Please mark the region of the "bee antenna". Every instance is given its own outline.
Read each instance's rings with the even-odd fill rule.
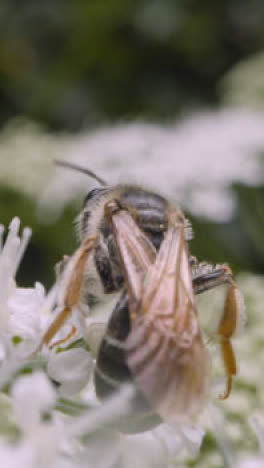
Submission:
[[[92,171],[88,169],[78,165],[62,160],[57,160],[57,159],[54,161],[57,166],[59,166],[64,167],[78,171],[88,175],[89,176],[96,180],[99,184],[103,186],[107,186],[107,184],[103,179],[98,176]]]

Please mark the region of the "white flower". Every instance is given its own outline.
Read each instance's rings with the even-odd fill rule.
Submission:
[[[93,370],[93,360],[90,353],[80,348],[76,348],[61,352],[57,354],[51,354],[49,358],[47,370],[49,376],[57,382],[61,384],[59,391],[62,396],[70,396],[79,392],[86,385]]]
[[[43,329],[41,321],[41,311],[45,298],[45,290],[41,283],[36,283],[34,288],[15,288],[7,302],[7,308],[9,315],[9,328],[10,334],[26,339],[30,339],[32,340],[39,336]]]
[[[130,413],[131,404],[135,394],[135,389],[130,385],[124,386],[110,398],[96,408],[86,414],[83,414],[70,424],[68,430],[71,435],[76,437],[81,434],[86,434],[87,444],[84,448],[87,455],[87,460],[91,461],[91,466],[101,467],[112,466],[113,461],[121,460],[121,464],[122,468],[129,468],[133,466],[137,466],[146,468],[161,467],[167,467],[170,463],[174,463],[181,457],[187,456],[192,457],[196,455],[200,448],[204,433],[202,429],[197,426],[192,425],[183,427],[164,423],[154,428],[142,433],[128,434],[118,432],[116,422],[121,418],[127,418]],[[93,433],[97,434],[97,438],[91,437]]]
[[[11,353],[15,351],[15,347],[11,346],[14,339],[14,345],[18,345],[22,340],[23,344],[19,345],[19,351],[23,348],[25,352],[29,344],[36,346],[37,341],[44,332],[46,328],[50,312],[53,306],[55,298],[53,292],[46,296],[44,287],[38,281],[33,288],[20,288],[16,286],[15,276],[23,256],[31,235],[31,229],[27,227],[23,229],[21,238],[19,234],[20,221],[16,216],[10,223],[7,236],[3,246],[3,238],[4,228],[0,225],[0,360],[2,361]],[[21,357],[23,353],[18,353]]]
[[[54,406],[56,399],[56,394],[44,373],[40,372],[37,372],[32,375],[19,377],[12,388],[11,395],[13,399],[13,408],[17,424],[23,431],[29,433],[35,430],[35,429],[41,422],[42,414],[50,409]]]
[[[45,371],[49,377],[61,385],[53,387],[45,372],[36,372],[28,376],[19,376],[15,373],[24,365],[18,359],[21,353],[22,344],[12,346],[12,337],[17,336],[37,345],[47,326],[53,318],[56,292],[56,287],[46,298],[43,286],[37,283],[34,288],[18,288],[15,283],[15,272],[21,259],[25,245],[18,235],[19,222],[16,218],[11,224],[8,237],[0,255],[0,340],[0,357],[3,362],[0,369],[0,385],[11,383],[10,399],[12,410],[11,418],[19,431],[18,441],[7,443],[0,438],[0,465],[12,468],[47,468],[111,468],[118,464],[123,468],[131,468],[135,466],[146,468],[171,468],[179,465],[187,457],[195,457],[200,449],[204,434],[203,428],[198,425],[174,425],[163,423],[143,433],[127,434],[118,431],[118,421],[131,415],[131,403],[134,396],[134,388],[128,385],[123,387],[110,399],[101,403],[96,399],[93,382],[93,372],[94,360],[111,310],[111,306],[92,311],[86,316],[82,311],[74,310],[69,323],[63,327],[58,334],[63,339],[72,323],[87,342],[91,353],[82,348],[72,348],[58,353],[44,348],[32,364],[37,369],[38,362],[47,363]],[[229,433],[225,433],[227,425],[222,409],[209,413],[207,422],[203,421],[203,426],[211,429],[226,467],[244,468],[264,466],[264,426],[263,419],[256,417],[251,419],[251,424],[258,438],[260,447],[259,453],[247,458],[234,455],[232,445],[229,441]],[[67,410],[67,404],[79,409],[74,416],[66,416],[56,409]],[[67,397],[76,395],[76,400],[59,401],[55,410],[55,404],[60,396]],[[262,309],[260,305],[253,310],[257,318],[262,317]],[[231,397],[233,412],[241,412],[241,403],[235,405]],[[259,282],[259,302],[261,302],[263,291],[262,282]],[[221,408],[229,408],[227,402]]]
[[[70,445],[65,435],[63,420],[59,420],[51,413],[56,401],[56,394],[45,374],[41,372],[37,372],[32,375],[19,377],[13,386],[11,392],[12,401],[14,416],[21,433],[20,439],[18,444],[14,445],[12,454],[9,447],[4,447],[4,456],[11,463],[5,466],[18,466],[24,468],[45,468],[48,466],[56,467],[62,453],[66,454],[70,452]],[[50,412],[50,419],[46,420],[42,417],[48,412]],[[17,465],[15,463],[14,456],[17,461]]]

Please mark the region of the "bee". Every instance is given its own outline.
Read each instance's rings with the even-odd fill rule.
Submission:
[[[97,397],[103,400],[118,390],[123,383],[132,382],[136,390],[131,412],[136,422],[120,429],[129,432],[140,432],[155,426],[163,421],[174,422],[185,421],[196,416],[205,401],[210,380],[210,357],[202,335],[195,299],[196,295],[222,284],[228,285],[224,309],[217,331],[227,379],[226,389],[221,398],[227,398],[231,390],[233,377],[236,373],[236,361],[231,341],[237,327],[240,313],[239,295],[229,267],[224,265],[214,267],[206,263],[199,263],[189,252],[188,243],[192,236],[190,224],[179,207],[157,193],[135,185],[123,185],[109,186],[91,171],[59,160],[57,164],[84,172],[98,181],[101,186],[90,191],[86,197],[77,223],[80,242],[80,246],[67,263],[62,273],[63,285],[61,295],[58,300],[61,310],[44,335],[41,345],[48,344],[74,309],[87,305],[90,309],[104,297],[118,292],[120,296],[111,315],[97,355],[94,378]]]

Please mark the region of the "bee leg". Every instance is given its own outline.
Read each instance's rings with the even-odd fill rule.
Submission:
[[[193,284],[195,293],[198,294],[222,284],[227,284],[227,290],[223,312],[216,334],[219,339],[219,343],[223,362],[227,380],[225,392],[219,397],[222,399],[226,399],[230,394],[232,387],[232,378],[237,372],[236,360],[234,351],[232,346],[231,339],[236,332],[241,314],[241,302],[239,298],[239,291],[233,280],[231,271],[229,267],[224,265],[207,273],[199,275],[193,279]]]
[[[73,325],[72,324],[71,329],[67,335],[63,338],[52,343],[49,347],[49,349],[53,349],[55,347],[65,343],[73,337],[77,330],[75,326]]]
[[[64,307],[55,318],[49,326],[41,340],[41,341],[34,354],[40,350],[44,344],[48,344],[70,316],[72,311],[73,307],[78,306],[80,301],[80,293],[84,271],[88,256],[93,251],[95,244],[96,236],[90,236],[84,241],[74,255],[68,262],[66,266],[65,273],[67,276],[67,266],[71,267],[72,270],[66,284],[65,289]]]
[[[206,273],[202,273],[198,275],[193,278],[193,286],[195,294],[199,294],[207,291],[215,287],[219,286],[223,284],[229,283],[232,278],[232,274],[230,268],[224,265],[210,271]]]
[[[232,378],[237,372],[236,360],[234,351],[232,346],[231,339],[234,335],[237,329],[241,313],[241,303],[238,289],[231,278],[228,284],[224,308],[223,314],[220,321],[217,332],[220,342],[220,348],[227,380],[225,392],[219,396],[222,399],[226,399],[230,394],[232,387]]]
[[[67,308],[64,308],[55,318],[48,327],[46,331],[42,337],[40,342],[39,344],[32,354],[32,356],[33,356],[40,351],[45,344],[47,345],[56,334],[63,325],[65,322],[69,317],[71,313],[71,310]]]

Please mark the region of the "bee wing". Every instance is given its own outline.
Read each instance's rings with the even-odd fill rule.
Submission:
[[[131,330],[126,342],[127,362],[137,385],[161,417],[166,420],[176,422],[194,416],[199,410],[204,397],[208,382],[209,364],[208,353],[203,343],[197,316],[192,285],[192,278],[188,258],[188,253],[184,238],[184,223],[175,222],[170,227],[153,264],[149,266],[141,293],[141,299],[136,308],[130,310]]]
[[[154,265],[149,268],[145,281],[144,290],[141,303],[141,313],[156,314],[175,317],[175,309],[178,309],[177,316],[177,322],[174,324],[178,330],[184,325],[186,316],[190,312],[196,315],[193,287],[192,286],[192,278],[189,265],[187,250],[184,237],[184,225],[177,222],[177,225],[172,225],[167,232],[166,238],[162,244]]]
[[[116,243],[118,249],[123,271],[125,278],[129,299],[129,305],[131,309],[135,309],[142,296],[142,288],[144,278],[149,268],[155,260],[156,254],[156,250],[148,238],[140,229],[128,211],[124,210],[120,210],[112,214],[111,220]]]

